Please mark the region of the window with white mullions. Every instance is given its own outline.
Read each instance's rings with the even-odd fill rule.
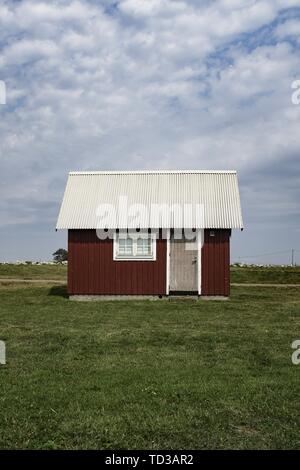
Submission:
[[[133,256],[133,240],[130,238],[119,238],[118,241],[118,254],[122,256]]]
[[[137,238],[136,243],[137,251],[137,255],[144,255],[149,256],[152,254],[151,249],[152,248],[151,243],[151,239],[149,238]]]
[[[122,233],[123,234],[116,234],[114,241],[114,260],[156,260],[156,238],[152,239],[150,234],[143,234],[142,236]]]

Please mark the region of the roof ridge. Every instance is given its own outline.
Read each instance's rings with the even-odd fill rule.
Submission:
[[[119,175],[142,174],[235,174],[238,172],[235,170],[131,170],[100,170],[102,171],[95,170],[95,171],[92,170],[88,171],[70,171],[68,175],[114,175],[121,174]]]

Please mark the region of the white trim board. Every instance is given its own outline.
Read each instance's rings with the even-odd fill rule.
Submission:
[[[167,233],[167,237],[166,244],[167,242],[166,249],[166,295],[169,295],[170,285],[170,231],[169,229]]]
[[[198,295],[201,295],[202,289],[202,274],[201,276],[202,270],[202,247],[204,243],[204,231],[203,229],[199,229],[197,233],[198,253],[198,260],[197,258],[198,268],[197,276],[198,278]]]

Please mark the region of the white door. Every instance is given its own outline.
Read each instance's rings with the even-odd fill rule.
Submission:
[[[197,243],[192,243],[183,238],[178,240],[171,237],[170,242],[170,291],[183,292],[198,292],[197,276],[198,268],[198,256]]]

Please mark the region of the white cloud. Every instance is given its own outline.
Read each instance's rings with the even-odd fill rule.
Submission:
[[[60,51],[56,44],[53,41],[31,40],[24,39],[14,43],[9,46],[4,48],[2,57],[0,59],[0,66],[15,65],[20,65],[27,62],[40,59],[40,58],[58,55]]]
[[[300,20],[288,20],[279,25],[276,30],[276,33],[279,38],[285,38],[288,36],[300,36]]]
[[[136,17],[151,17],[161,15],[173,14],[177,14],[182,12],[186,10],[187,4],[183,1],[178,1],[176,0],[171,2],[168,0],[146,0],[148,1],[140,0],[125,0],[120,2],[120,9],[127,14],[132,15]]]
[[[220,76],[215,83],[216,90],[215,97],[219,90],[228,97],[230,95],[231,99],[235,101],[253,98],[258,94],[271,94],[275,93],[276,100],[285,85],[285,80],[289,80],[290,75],[297,70],[298,64],[297,57],[288,43],[281,43],[274,46],[266,46],[258,47],[251,53],[242,53],[238,50],[237,55],[233,51],[234,63],[220,72]]]

